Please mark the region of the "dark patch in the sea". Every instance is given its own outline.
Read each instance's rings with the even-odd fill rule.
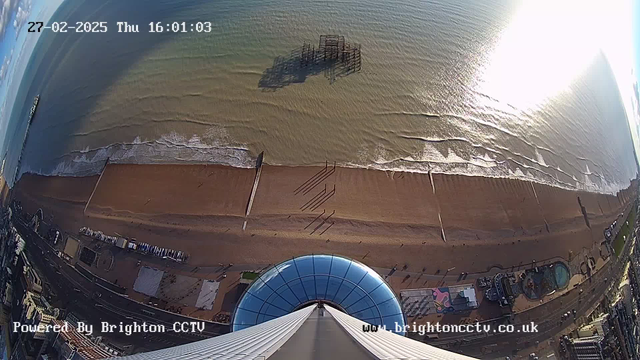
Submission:
[[[353,44],[351,50],[347,50],[343,53],[336,53],[330,54],[327,52],[322,53],[319,49],[311,48],[309,44],[305,43],[304,45],[291,51],[289,55],[285,56],[278,56],[273,60],[273,65],[264,71],[261,78],[258,83],[258,87],[265,91],[274,91],[294,83],[304,83],[309,76],[323,74],[332,83],[341,77],[347,76],[360,71],[359,61],[360,57],[359,44]],[[357,65],[350,57],[352,52],[357,51]],[[328,54],[333,56],[325,58]],[[343,38],[342,45],[345,45]]]
[[[37,70],[25,76],[16,99],[17,106],[36,94],[41,93],[42,106],[48,115],[48,121],[34,122],[30,132],[35,136],[27,144],[25,155],[27,162],[38,156],[43,149],[55,153],[63,153],[67,143],[59,141],[80,128],[88,113],[94,110],[112,85],[124,76],[130,68],[162,44],[172,40],[177,34],[166,32],[162,34],[150,33],[146,27],[148,23],[186,20],[202,6],[208,3],[204,0],[195,0],[178,7],[171,1],[142,0],[138,1],[106,1],[101,3],[100,11],[96,11],[95,2],[63,2],[50,21],[66,21],[70,24],[80,20],[88,22],[105,20],[109,25],[108,32],[88,35],[71,31],[66,34],[45,32],[37,43],[29,67]],[[115,25],[118,20],[140,25],[140,33],[118,33]],[[14,119],[25,118],[28,107],[20,106]],[[24,131],[24,126],[17,126],[13,133]]]

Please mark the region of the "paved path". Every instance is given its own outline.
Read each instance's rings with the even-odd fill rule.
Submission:
[[[516,327],[533,322],[538,325],[538,332],[529,334],[518,333],[504,334],[497,333],[479,334],[454,334],[429,343],[471,356],[481,357],[487,357],[486,348],[496,349],[490,355],[493,359],[502,356],[511,356],[516,352],[534,345],[536,341],[542,341],[555,338],[559,333],[566,333],[568,329],[573,328],[583,321],[607,295],[612,292],[614,287],[622,277],[625,266],[629,260],[633,241],[627,241],[620,256],[607,263],[601,270],[593,274],[589,279],[570,291],[561,296],[549,301],[542,306],[538,306],[515,315],[512,322]],[[575,309],[577,316],[572,320],[561,321],[561,315]],[[638,229],[638,220],[633,230],[637,235]]]
[[[172,313],[143,304],[101,286],[84,276],[72,266],[56,255],[56,250],[22,223],[16,221],[15,226],[26,241],[29,258],[45,277],[43,282],[49,284],[55,292],[57,297],[57,302],[61,303],[63,309],[77,313],[98,329],[102,321],[106,321],[112,324],[130,324],[134,322],[164,325],[169,331],[161,334],[136,334],[125,337],[118,333],[102,334],[109,338],[113,338],[127,344],[133,344],[137,352],[165,348],[204,339],[229,332],[229,325],[213,323]],[[189,322],[192,321],[204,322],[206,326],[203,334],[191,333],[176,333],[172,331],[174,322]]]

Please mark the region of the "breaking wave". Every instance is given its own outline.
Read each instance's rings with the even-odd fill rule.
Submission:
[[[429,138],[416,136],[400,135],[401,137],[424,142],[422,151],[414,155],[394,158],[389,156],[386,150],[379,148],[373,155],[362,151],[359,162],[338,163],[340,166],[375,169],[384,171],[427,172],[458,175],[516,179],[535,182],[565,189],[612,194],[628,186],[628,184],[608,182],[602,174],[590,172],[588,165],[586,171],[573,169],[566,171],[557,166],[549,166],[536,147],[534,157],[530,157],[498,145],[494,148],[475,143],[465,138]],[[125,164],[196,164],[201,163],[226,165],[235,167],[248,168],[255,166],[255,159],[246,145],[233,145],[226,131],[213,128],[202,136],[194,135],[187,137],[173,132],[163,136],[156,140],[144,140],[138,137],[131,142],[112,143],[106,146],[76,150],[55,158],[50,163],[57,164],[49,168],[38,168],[25,164],[20,174],[29,173],[51,176],[86,176],[99,174],[106,162]],[[466,156],[461,156],[448,146],[444,154],[433,145],[437,143],[465,143],[472,151]]]
[[[52,168],[35,168],[26,164],[20,174],[29,173],[51,176],[86,176],[99,174],[106,162],[125,164],[171,164],[210,163],[247,168],[254,166],[254,162],[246,146],[223,145],[219,140],[210,143],[205,140],[213,136],[203,136],[204,140],[197,135],[193,135],[189,138],[174,132],[155,140],[143,140],[138,136],[131,142],[114,143],[106,146],[72,151],[55,159],[57,165]]]
[[[385,171],[426,172],[457,175],[515,179],[534,182],[565,189],[610,194],[615,195],[619,190],[627,188],[629,184],[607,181],[601,174],[582,174],[581,179],[558,167],[552,167],[548,165],[537,151],[536,160],[520,154],[513,156],[514,152],[509,151],[505,154],[490,148],[475,144],[464,138],[442,139],[432,139],[412,137],[426,142],[424,148],[420,153],[415,155],[395,158],[388,158],[386,152],[379,150],[373,162],[369,164],[349,162],[344,166],[366,168]],[[444,155],[431,143],[441,143],[449,140],[468,143],[478,150],[467,159],[463,158],[449,147]]]

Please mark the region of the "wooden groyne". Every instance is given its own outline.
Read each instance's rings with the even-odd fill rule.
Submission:
[[[446,236],[442,220],[440,204],[439,205],[438,199],[436,195],[436,189],[435,184],[433,178],[432,172],[429,170],[428,174],[436,204],[437,208],[438,218],[440,226],[441,232],[441,237],[444,242],[446,242]]]
[[[93,197],[96,191],[104,173],[109,163],[110,158],[107,158],[97,181],[91,193],[91,194],[86,203],[83,211],[83,215],[86,215],[86,212]]]
[[[248,216],[251,214],[250,213],[258,186],[260,178],[262,167],[264,152],[261,152],[258,156],[256,163],[256,174],[246,210],[245,219],[243,225],[243,232],[246,228]]]

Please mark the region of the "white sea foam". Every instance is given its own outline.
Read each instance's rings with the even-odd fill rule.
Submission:
[[[539,152],[537,146],[535,149],[535,153],[537,161],[541,166],[547,167],[547,165],[544,160],[544,159],[540,153]]]
[[[451,149],[447,149],[446,156],[437,150],[433,144],[427,142],[422,151],[413,156],[390,159],[384,159],[381,155],[387,153],[381,149],[377,149],[376,159],[372,164],[360,163],[352,163],[342,164],[343,166],[368,168],[386,171],[429,172],[435,173],[515,179],[534,182],[570,190],[578,190],[601,193],[612,194],[629,186],[629,184],[610,182],[601,177],[595,182],[585,175],[585,181],[579,181],[576,176],[568,173],[557,167],[553,168],[548,166],[541,157],[537,159],[532,159],[521,155],[518,157],[528,162],[532,165],[508,156],[503,160],[496,160],[494,153],[481,153],[482,148],[476,148],[480,154],[473,154],[469,160],[464,159]],[[570,182],[561,180],[560,175],[564,175],[572,180]],[[360,151],[360,160],[366,159],[366,152]]]
[[[142,164],[171,163],[212,163],[247,168],[255,165],[246,146],[230,145],[224,145],[220,140],[211,142],[203,141],[197,134],[188,138],[173,132],[155,140],[144,140],[137,136],[131,143],[119,143],[97,148],[85,148],[62,156],[54,167],[49,169],[35,168],[26,164],[22,169],[21,173],[33,173],[42,175],[69,176],[85,176],[98,174],[108,159],[112,163]],[[210,138],[211,135],[204,134],[204,138]]]
[[[595,182],[585,173],[583,181],[579,181],[575,175],[566,172],[557,167],[548,166],[538,151],[534,159],[498,146],[502,152],[471,143],[465,139],[455,139],[470,143],[473,149],[469,159],[465,159],[449,147],[444,154],[434,146],[434,142],[444,142],[439,139],[423,139],[425,143],[423,149],[414,155],[391,159],[387,150],[382,146],[378,146],[372,155],[364,150],[360,151],[358,164],[350,162],[339,164],[343,166],[393,171],[423,172],[516,179],[535,182],[567,189],[614,194],[621,189],[626,188],[629,184],[607,182],[603,175],[598,175]],[[98,174],[108,159],[112,163],[143,164],[159,164],[212,163],[244,168],[251,168],[255,163],[246,145],[233,145],[227,132],[222,128],[212,128],[201,135],[184,136],[173,132],[162,136],[156,140],[143,139],[139,137],[128,143],[117,143],[97,148],[86,147],[60,157],[54,167],[46,169],[24,165],[21,173],[32,173],[44,175],[71,176],[84,176]],[[570,182],[560,180],[559,174],[566,175]],[[503,156],[505,152],[514,156]]]

